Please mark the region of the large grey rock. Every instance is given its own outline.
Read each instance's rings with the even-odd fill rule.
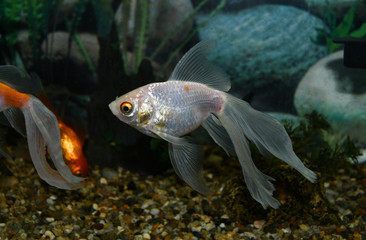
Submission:
[[[42,50],[45,54],[43,61],[45,68],[42,77],[49,80],[52,79],[56,83],[66,86],[70,91],[83,94],[88,93],[96,87],[97,81],[96,76],[94,76],[88,65],[86,60],[80,49],[74,41],[71,42],[71,49],[70,53],[68,52],[69,38],[69,33],[67,32],[58,31],[58,32],[49,33],[46,40],[42,43]],[[87,33],[78,33],[79,38],[83,46],[91,61],[92,66],[97,70],[97,66],[99,57],[99,43],[96,35]]]
[[[260,110],[273,111],[282,111],[291,112],[294,91],[298,83],[309,67],[319,59],[326,55],[326,48],[313,43],[311,39],[317,36],[316,28],[325,28],[324,22],[306,12],[293,7],[274,5],[262,5],[235,13],[221,13],[209,20],[208,24],[199,31],[200,39],[217,39],[217,46],[209,57],[215,64],[223,68],[232,77],[232,92],[236,95],[251,100],[252,105]],[[197,18],[198,24],[209,19],[204,14]]]
[[[311,67],[299,84],[295,94],[295,98],[294,103],[299,114],[303,115],[315,110],[325,115],[335,131],[342,135],[347,135],[362,146],[366,145],[366,69],[354,69],[343,67],[343,51],[339,51],[324,58]]]

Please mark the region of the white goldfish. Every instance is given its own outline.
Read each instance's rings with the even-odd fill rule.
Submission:
[[[183,136],[202,126],[206,129],[215,142],[224,149],[227,153],[238,157],[241,165],[246,184],[252,197],[260,203],[265,209],[268,205],[276,209],[281,203],[272,196],[275,189],[271,182],[273,178],[260,172],[252,161],[248,140],[256,144],[261,153],[266,155],[270,152],[296,169],[311,182],[315,182],[317,177],[315,173],[304,166],[293,150],[291,141],[283,126],[274,118],[254,109],[246,102],[226,93],[230,88],[230,80],[225,73],[211,64],[205,57],[214,46],[214,41],[204,40],[197,44],[184,55],[175,68],[167,82],[152,83],[136,89],[118,98],[109,104],[112,113],[122,121],[134,127],[149,136],[161,138],[169,142],[169,154],[174,169],[178,175],[182,179],[194,189],[203,194],[210,194],[211,192],[204,182],[201,174],[203,158],[203,147],[195,144],[189,136]]]

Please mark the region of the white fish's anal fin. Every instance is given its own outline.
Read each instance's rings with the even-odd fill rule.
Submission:
[[[202,146],[190,143],[187,137],[177,137],[164,133],[156,131],[152,131],[157,135],[163,139],[169,142],[169,153],[172,165],[177,175],[196,191],[204,195],[208,195],[212,193],[210,189],[206,185],[203,179],[202,172],[203,163],[204,155],[203,151]]]
[[[206,55],[210,53],[215,46],[215,40],[203,40],[190,49],[181,59],[176,66],[174,70],[169,79],[170,80],[175,80],[188,81],[202,83],[210,87],[223,91],[227,91],[230,89],[231,85],[229,76],[222,70],[211,63],[206,59]]]
[[[273,185],[270,181],[276,180],[269,176],[262,173],[254,164],[252,159],[248,142],[243,132],[237,125],[235,119],[225,116],[221,116],[220,119],[225,127],[228,133],[231,138],[240,163],[242,168],[244,178],[249,191],[252,197],[260,203],[265,209],[268,205],[275,209],[280,206],[280,202],[272,196],[275,189]]]
[[[49,184],[58,188],[65,189],[76,189],[81,187],[84,185],[81,183],[70,183],[63,178],[57,171],[50,167],[46,159],[46,152],[45,142],[40,131],[29,113],[25,113],[25,117],[28,142],[28,145],[31,158],[37,172],[41,179],[42,179]]]
[[[219,121],[214,115],[209,115],[206,119],[202,124],[202,127],[208,132],[211,137],[220,147],[224,149],[227,154],[232,156],[236,156],[236,154],[235,149],[231,140],[230,137],[225,129]]]

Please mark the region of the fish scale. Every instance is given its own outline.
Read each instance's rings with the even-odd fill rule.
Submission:
[[[220,109],[223,97],[220,93],[208,88],[202,84],[190,82],[175,81],[171,80],[163,83],[157,83],[152,86],[148,87],[152,101],[155,107],[155,113],[151,120],[146,127],[148,129],[157,129],[163,132],[168,133],[174,136],[180,136],[188,133],[198,128],[201,124],[211,112],[215,112]]]

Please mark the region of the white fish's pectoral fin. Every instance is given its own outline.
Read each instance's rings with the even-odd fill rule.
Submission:
[[[14,107],[10,107],[6,109],[3,112],[10,124],[16,131],[24,137],[26,136],[26,132],[25,128],[23,115],[20,109]]]
[[[63,178],[57,171],[50,167],[46,159],[46,150],[45,143],[41,134],[37,126],[30,115],[26,113],[25,118],[28,141],[28,145],[31,158],[37,172],[41,179],[42,179],[49,184],[56,187],[63,189],[76,189],[82,187],[82,183],[70,183]]]
[[[169,142],[169,153],[172,165],[174,169],[178,176],[194,189],[201,194],[208,195],[212,193],[210,189],[206,185],[203,179],[202,172],[202,165],[204,157],[202,146],[190,143],[187,137],[182,138],[173,136],[168,134],[155,131],[152,131],[157,135],[163,139]]]
[[[170,80],[178,80],[196,82],[202,83],[213,88],[223,91],[227,91],[230,89],[231,85],[229,76],[222,70],[211,63],[206,59],[206,55],[210,53],[215,46],[215,40],[202,40],[188,51],[181,59],[176,66],[174,70],[169,79]]]
[[[225,129],[219,121],[214,115],[209,115],[206,119],[202,124],[202,127],[206,129],[206,130],[214,141],[222,148],[224,149],[227,154],[232,156],[236,156],[236,154],[235,149],[231,140],[230,137]]]
[[[46,107],[36,98],[32,96],[26,104],[22,109],[24,116],[26,120],[26,125],[28,142],[33,140],[33,136],[28,134],[30,123],[35,124],[43,139],[47,147],[48,152],[57,170],[61,175],[68,183],[73,184],[79,183],[85,179],[73,175],[70,170],[68,166],[65,164],[62,152],[61,145],[60,128],[59,130],[58,122],[54,114]]]

